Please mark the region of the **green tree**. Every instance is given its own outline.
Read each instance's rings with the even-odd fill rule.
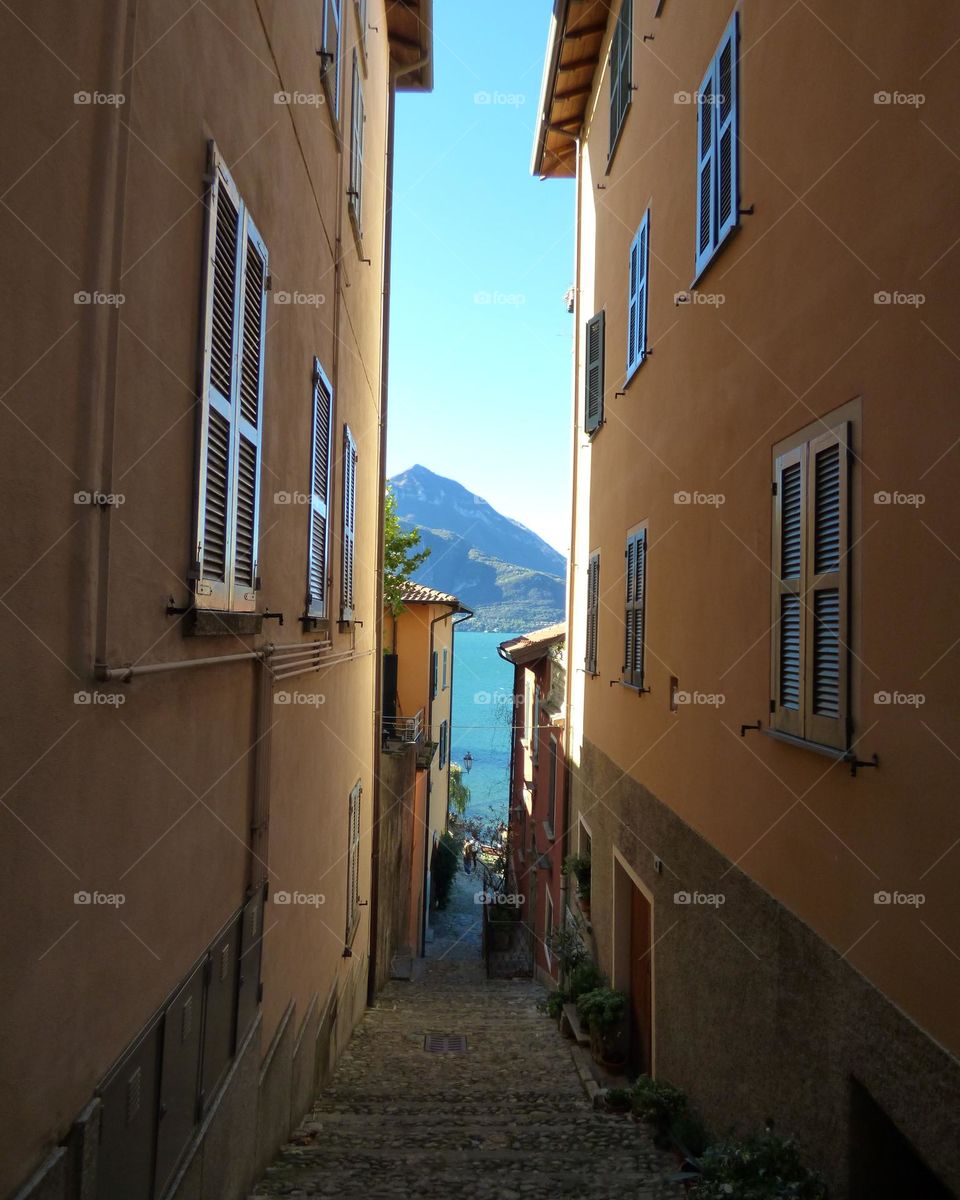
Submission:
[[[420,531],[416,529],[404,533],[397,512],[396,499],[392,489],[388,483],[385,494],[384,601],[395,618],[403,611],[402,592],[411,575],[430,555],[430,548],[417,549],[421,541]]]
[[[449,803],[450,811],[457,813],[460,817],[464,816],[470,800],[470,790],[464,782],[462,775],[462,767],[458,764],[451,762],[449,780]]]

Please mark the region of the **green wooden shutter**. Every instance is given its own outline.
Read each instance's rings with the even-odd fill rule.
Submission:
[[[333,391],[318,359],[314,359],[313,402],[310,476],[310,503],[308,547],[307,611],[310,616],[321,618],[327,616],[327,593],[330,487],[332,451],[333,409]]]
[[[595,675],[597,671],[599,596],[599,582],[600,560],[599,552],[591,555],[588,564],[587,591],[586,625],[585,669],[588,674]]]
[[[777,458],[774,467],[773,496],[774,575],[772,629],[773,690],[771,720],[773,728],[797,736],[803,737],[805,684],[804,671],[806,629],[803,614],[805,586],[807,511],[807,445],[801,445]]]
[[[355,602],[355,554],[356,514],[356,474],[358,454],[355,441],[349,427],[344,425],[343,459],[342,555],[341,574],[341,610],[340,621],[346,623],[354,620]]]
[[[623,0],[611,41],[609,60],[610,88],[610,121],[609,154],[613,154],[631,100],[632,50],[632,16],[633,0]]]
[[[626,684],[639,688],[644,688],[645,609],[646,587],[646,530],[642,529],[628,537],[625,551],[626,567],[625,636],[625,652],[622,678]]]
[[[806,656],[805,669],[805,737],[815,742],[844,750],[847,746],[848,686],[848,484],[849,436],[846,422],[809,442],[807,490],[807,579],[805,591]]]
[[[585,336],[586,348],[584,417],[586,433],[593,433],[603,422],[605,335],[605,314],[602,310],[587,322]]]
[[[195,599],[198,607],[252,611],[256,608],[264,354],[268,260],[266,248],[214,143],[210,145],[210,187],[207,200],[203,316],[203,350],[195,545]]]

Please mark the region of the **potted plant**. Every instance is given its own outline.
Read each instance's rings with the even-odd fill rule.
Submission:
[[[730,1196],[743,1200],[780,1200],[783,1196],[795,1200],[825,1200],[827,1193],[823,1179],[803,1163],[795,1141],[767,1132],[741,1141],[725,1140],[709,1146],[700,1158],[692,1163],[694,1170],[675,1178],[693,1183],[689,1194],[696,1200],[725,1200]]]
[[[572,875],[576,878],[579,903],[585,917],[589,920],[590,914],[591,880],[591,859],[580,855],[570,854],[564,861],[562,869],[563,874]]]
[[[576,966],[570,973],[567,988],[570,998],[575,1001],[582,995],[593,990],[604,987],[606,980],[603,974],[596,965],[588,961],[584,961]]]
[[[590,1031],[591,1051],[598,1062],[608,1066],[621,1066],[627,1061],[628,1035],[626,1020],[627,996],[622,992],[605,987],[598,987],[579,996],[576,1002],[578,1014]]]
[[[624,1088],[607,1088],[602,1095],[603,1106],[607,1111],[617,1113],[626,1113],[630,1111],[632,1098],[630,1089]]]
[[[672,1140],[672,1130],[679,1119],[687,1113],[687,1100],[685,1094],[668,1082],[641,1075],[631,1090],[631,1103],[634,1114],[642,1121],[652,1127],[655,1145],[668,1148]]]

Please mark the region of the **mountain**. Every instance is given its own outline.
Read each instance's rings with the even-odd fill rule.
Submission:
[[[431,548],[431,556],[415,574],[413,580],[455,595],[476,614],[468,628],[509,633],[535,629],[564,620],[566,559],[526,526],[497,512],[491,505],[453,480],[438,475],[418,465],[390,479],[397,503],[398,516],[404,529],[419,528],[423,544]]]

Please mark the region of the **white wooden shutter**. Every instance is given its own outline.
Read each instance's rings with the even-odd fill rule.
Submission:
[[[846,422],[809,442],[807,490],[807,549],[805,602],[806,647],[805,678],[805,737],[812,741],[840,749],[847,748],[848,684],[848,470],[849,452],[848,427]]]
[[[646,530],[642,529],[628,537],[625,553],[626,563],[625,644],[623,681],[631,686],[643,688],[644,680],[646,537]]]
[[[801,445],[777,458],[774,467],[774,582],[772,628],[773,693],[771,705],[772,727],[801,738],[804,732],[805,682],[804,673],[806,626],[803,616],[805,581],[807,509],[807,446]]]
[[[203,349],[195,542],[195,601],[198,607],[252,611],[256,608],[259,501],[267,267],[267,251],[215,146],[211,142],[205,253],[203,317]]]
[[[365,110],[359,66],[358,52],[354,49],[352,75],[351,127],[350,168],[349,201],[358,232],[362,234],[362,196]]]
[[[341,622],[350,622],[354,619],[355,599],[355,539],[357,447],[349,426],[344,425],[343,459],[342,560],[341,571]]]
[[[313,402],[310,480],[310,504],[308,552],[307,611],[310,616],[322,618],[327,616],[327,592],[330,489],[332,452],[333,408],[333,390],[318,359],[314,359],[313,376]]]
[[[322,77],[328,92],[328,97],[335,117],[340,118],[340,72],[341,50],[341,10],[342,0],[322,0],[323,8],[323,60]]]
[[[587,322],[585,335],[586,349],[584,418],[586,432],[591,433],[600,427],[603,419],[604,367],[605,349],[605,314],[602,310]]]
[[[588,564],[586,622],[586,636],[585,669],[589,674],[597,674],[597,651],[598,631],[600,553],[591,554]]]
[[[646,355],[649,237],[649,210],[647,210],[631,245],[629,265],[628,338],[627,351],[627,379],[643,362]]]

